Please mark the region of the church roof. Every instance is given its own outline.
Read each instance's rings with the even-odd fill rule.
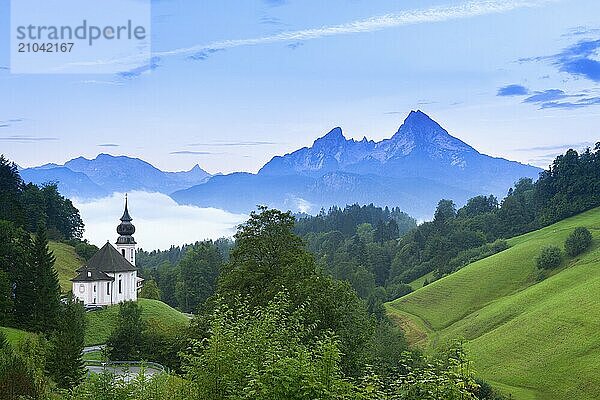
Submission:
[[[132,236],[135,232],[135,226],[131,223],[132,219],[128,211],[128,207],[127,194],[125,200],[125,207],[123,215],[121,218],[121,223],[117,227],[117,233],[120,235],[118,239],[117,243],[124,244],[135,244],[135,240]]]
[[[83,267],[78,270],[78,275],[71,281],[78,282],[101,281],[114,281],[114,278],[109,276],[104,272],[87,268],[88,267]]]
[[[101,249],[96,252],[85,265],[77,270],[78,276],[71,281],[113,280],[114,278],[109,277],[106,273],[113,273],[137,271],[137,268],[133,265],[109,243],[107,242]]]
[[[125,203],[125,207],[123,215],[120,220],[123,222],[131,222],[132,220],[131,216],[129,214],[128,209],[128,205],[127,196],[126,194]]]

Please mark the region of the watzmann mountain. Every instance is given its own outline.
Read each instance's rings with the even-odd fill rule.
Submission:
[[[211,176],[198,166],[187,172],[163,172],[146,162],[135,158],[102,154],[92,160],[80,157],[68,162],[63,166],[51,165],[21,170],[23,178],[38,184],[51,181],[58,182],[62,194],[84,198],[100,197],[116,191],[123,192],[134,190],[155,191],[171,195],[178,203],[219,208],[234,212],[248,212],[260,204],[280,208],[314,213],[334,205],[342,206],[353,203],[398,206],[415,217],[426,218],[431,216],[438,201],[443,198],[451,199],[460,204],[479,194],[493,194],[500,198],[504,197],[509,189],[520,177],[538,178],[539,168],[481,154],[471,146],[452,136],[422,111],[412,111],[395,134],[388,139],[380,141],[345,139],[341,128],[336,128],[315,141],[312,145],[282,156],[275,156],[255,174],[241,173]]]
[[[376,142],[365,139],[358,141],[344,138],[341,128],[336,128],[314,142],[312,146],[272,159],[256,174],[236,174],[214,177],[204,184],[174,193],[172,197],[180,203],[219,207],[235,211],[247,211],[257,204],[261,204],[298,211],[318,212],[319,208],[354,203],[398,206],[412,215],[425,218],[431,216],[437,202],[443,198],[452,199],[459,204],[478,194],[493,194],[502,199],[514,182],[523,177],[538,178],[539,168],[485,155],[451,135],[437,123],[421,111],[412,111],[399,129],[391,138]]]

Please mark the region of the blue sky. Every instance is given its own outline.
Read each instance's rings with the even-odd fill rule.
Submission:
[[[197,163],[210,172],[255,171],[272,157],[307,145],[337,125],[342,127],[346,137],[380,139],[391,136],[411,109],[422,109],[454,135],[483,152],[545,167],[556,154],[569,147],[582,148],[600,139],[600,2],[593,0],[552,1],[536,0],[476,1],[270,0],[158,0],[152,2],[152,45],[154,56],[149,67],[113,75],[11,75],[8,39],[0,41],[0,151],[24,167],[67,160],[79,156],[93,157],[102,152],[140,157],[165,170],[189,169]],[[0,0],[0,30],[6,39],[9,35],[8,0]]]

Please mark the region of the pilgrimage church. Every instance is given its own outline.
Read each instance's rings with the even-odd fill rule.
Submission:
[[[108,242],[89,259],[86,264],[77,270],[78,274],[72,281],[72,291],[75,297],[83,302],[85,306],[102,306],[116,304],[129,300],[137,301],[137,291],[141,286],[143,279],[138,277],[135,262],[136,242],[133,236],[135,228],[128,210],[127,197],[126,195],[124,212],[117,229],[118,237],[115,246]]]

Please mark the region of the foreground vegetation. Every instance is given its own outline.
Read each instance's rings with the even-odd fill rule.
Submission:
[[[600,354],[596,350],[600,344],[600,339],[597,334],[600,324],[595,316],[600,315],[600,306],[596,294],[600,292],[600,207],[534,232],[510,240],[511,248],[494,256],[474,263],[451,275],[430,284],[390,304],[388,309],[395,319],[412,331],[411,339],[423,348],[434,349],[453,338],[461,337],[467,339],[465,347],[472,356],[475,367],[482,377],[495,383],[519,399],[579,399],[600,397],[600,380],[595,366],[600,365]],[[568,237],[579,227],[585,227],[593,234],[594,240],[590,249],[576,257],[564,256],[561,265],[556,270],[542,270],[537,267],[536,260],[542,248],[551,245],[563,250]]]

